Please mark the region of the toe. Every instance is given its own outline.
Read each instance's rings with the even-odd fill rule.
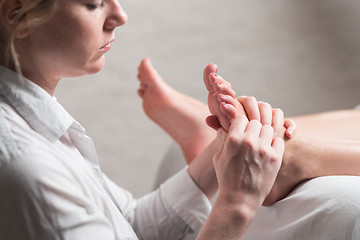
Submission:
[[[210,63],[212,64],[207,65],[204,70],[203,73],[203,80],[205,85],[207,89],[210,93],[214,92],[213,89],[213,88],[209,80],[210,76],[211,73],[216,74],[218,68],[216,64]]]

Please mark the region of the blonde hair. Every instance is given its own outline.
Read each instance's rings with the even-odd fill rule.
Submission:
[[[11,24],[6,27],[2,21],[0,21],[0,65],[1,65],[16,71],[21,75],[21,68],[19,63],[19,59],[15,48],[14,41],[14,35],[20,28],[25,26],[29,27],[31,26],[35,26],[44,22],[50,18],[56,8],[57,2],[59,0],[25,0],[20,3],[18,8],[14,10],[11,14],[12,14]],[[14,0],[0,0],[0,13],[4,6],[6,1],[16,1]]]

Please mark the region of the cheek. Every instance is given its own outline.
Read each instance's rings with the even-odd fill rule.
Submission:
[[[70,62],[79,61],[81,62],[86,61],[92,57],[96,52],[97,45],[95,39],[91,37],[91,34],[83,29],[79,28],[74,28],[70,29],[62,29],[57,31],[53,31],[49,38],[42,42],[40,46],[47,48],[49,53],[50,52],[59,58],[65,57]]]

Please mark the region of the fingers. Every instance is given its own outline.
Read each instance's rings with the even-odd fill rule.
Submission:
[[[272,110],[272,125],[274,129],[275,133],[276,134],[282,131],[284,123],[284,114],[282,110],[277,108],[276,108]]]
[[[272,126],[268,125],[262,125],[258,120],[254,120],[248,121],[245,116],[237,116],[234,120],[230,127],[228,135],[230,142],[236,144],[249,143],[256,144],[252,146],[258,146],[257,149],[268,149],[269,153],[273,152],[274,159],[281,160],[277,163],[277,167],[280,167],[280,163],[284,152],[284,140],[279,137],[274,137],[274,130]],[[234,145],[231,144],[230,147]],[[238,144],[234,146],[239,146]],[[269,150],[272,148],[274,150]]]
[[[234,119],[229,129],[229,136],[235,137],[235,138],[239,139],[244,133],[247,128],[249,122],[247,118],[244,116],[239,116]]]
[[[271,146],[272,140],[273,142],[274,133],[274,129],[269,125],[263,125],[261,129],[260,136],[259,136],[262,141],[265,145],[266,146]]]
[[[272,109],[271,105],[265,102],[263,102],[259,101],[258,103],[260,115],[260,122],[264,125],[271,125],[272,121]]]
[[[259,121],[255,120],[251,120],[248,124],[246,130],[246,132],[245,133],[251,136],[258,137],[259,137],[260,133],[262,129],[262,125]]]
[[[285,135],[289,138],[293,138],[295,136],[296,132],[297,129],[296,124],[292,119],[285,119],[284,122],[284,126],[286,129]]]
[[[221,125],[217,117],[213,115],[211,115],[206,118],[206,123],[207,125],[215,130],[219,130],[217,129],[221,128]]]
[[[250,97],[242,96],[237,98],[238,100],[242,105],[243,106],[249,120],[256,120],[260,121],[260,112],[257,100],[253,97]]]
[[[284,153],[285,146],[284,141],[282,138],[278,137],[276,137],[272,142],[272,147],[277,155],[279,159],[282,159],[282,157]]]
[[[237,98],[243,107],[250,122],[252,120],[257,120],[261,122],[261,124],[266,125],[270,125],[274,128],[275,134],[281,133],[284,131],[284,127],[286,128],[285,133],[286,137],[291,138],[295,136],[296,132],[296,125],[294,121],[290,119],[284,120],[284,114],[282,110],[277,108],[272,109],[271,105],[265,102],[257,101],[254,97],[242,96]],[[219,100],[234,105],[229,99],[225,97],[219,96]]]

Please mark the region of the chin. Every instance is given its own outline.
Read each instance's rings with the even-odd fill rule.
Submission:
[[[70,67],[69,68],[73,69],[67,72],[69,73],[65,76],[62,77],[79,77],[87,75],[89,75],[97,73],[103,69],[105,62],[105,58],[101,58],[96,61],[95,61],[88,62],[84,64],[72,65],[74,66]]]
[[[103,69],[103,66],[98,66],[100,67],[95,67],[89,70],[88,73],[89,74],[95,74],[99,72]]]
[[[93,63],[86,67],[86,70],[87,74],[94,74],[100,72],[103,68],[105,64],[105,58],[101,58],[103,59],[99,59],[97,62]]]

